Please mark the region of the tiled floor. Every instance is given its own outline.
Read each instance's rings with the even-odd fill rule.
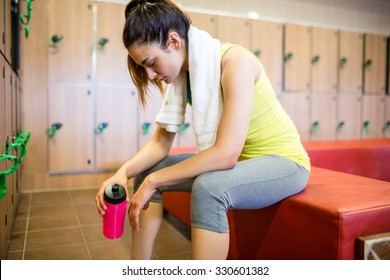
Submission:
[[[96,195],[97,189],[85,189],[83,190],[74,190],[31,193],[22,193],[16,215],[7,258],[11,260],[100,260],[123,260],[130,259],[131,239],[131,230],[126,218],[125,232],[119,240],[107,240],[102,233],[102,221],[97,213],[94,200]],[[156,241],[153,259],[157,260],[190,259],[190,242],[184,231],[178,231],[176,226],[166,220],[173,220],[166,215]]]

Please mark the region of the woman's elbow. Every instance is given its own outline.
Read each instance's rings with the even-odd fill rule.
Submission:
[[[229,153],[224,155],[222,161],[221,159],[222,164],[222,168],[225,169],[229,169],[234,168],[237,164],[239,156],[239,153],[238,155],[235,153]]]

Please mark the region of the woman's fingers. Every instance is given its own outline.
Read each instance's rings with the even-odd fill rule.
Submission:
[[[129,215],[130,223],[134,230],[138,231],[140,227],[139,224],[139,217],[141,209],[139,206],[139,204],[133,200],[132,199],[129,210]]]
[[[98,213],[100,216],[104,216],[105,212],[105,211],[107,207],[104,202],[103,194],[102,193],[98,193],[98,194],[95,199],[95,202],[97,207]]]

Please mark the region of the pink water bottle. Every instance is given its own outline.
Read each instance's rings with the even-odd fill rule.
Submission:
[[[107,208],[103,217],[103,233],[106,238],[113,239],[117,239],[121,237],[123,233],[125,216],[127,203],[126,202],[126,190],[122,185],[118,184],[109,184],[105,189],[104,194],[104,198]]]

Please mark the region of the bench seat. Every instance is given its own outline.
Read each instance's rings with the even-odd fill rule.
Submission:
[[[229,210],[227,214],[230,227],[230,244],[228,258],[233,259],[318,260],[355,259],[355,244],[358,237],[366,235],[390,231],[390,182],[328,169],[317,167],[313,163],[312,171],[308,184],[304,191],[267,208],[252,210]],[[190,193],[164,192],[163,197],[165,209],[185,225],[190,228]],[[366,153],[379,156],[390,146],[383,145],[373,153]],[[334,155],[339,158],[344,153],[342,148],[333,146]],[[193,147],[171,151],[183,153],[194,152]],[[312,151],[324,151],[319,147],[325,143],[319,143],[315,148],[308,148],[309,156]],[[321,165],[331,163],[333,159],[327,162],[318,159]],[[379,146],[374,145],[370,147],[360,147],[364,149],[375,149]],[[317,152],[317,156],[325,156],[330,154]],[[375,157],[369,157],[369,162],[375,161]],[[344,146],[346,150],[351,150],[351,146]],[[381,159],[381,164],[389,164]],[[361,164],[360,160],[354,163]],[[387,166],[380,170],[386,170]]]

